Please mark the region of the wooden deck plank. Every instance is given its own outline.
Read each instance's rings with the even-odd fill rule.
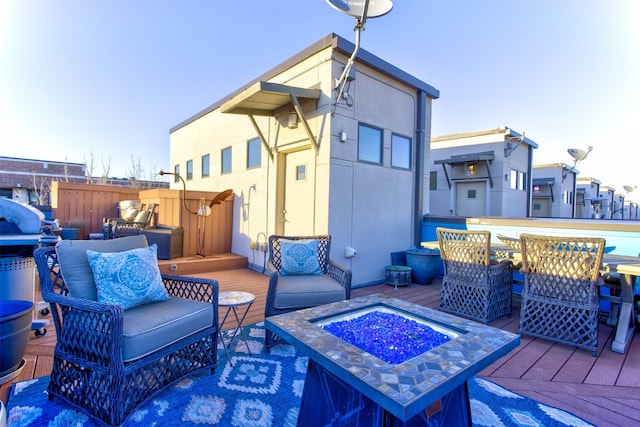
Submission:
[[[568,346],[554,345],[539,358],[527,371],[521,378],[524,379],[537,379],[551,381],[557,373],[571,356],[574,352],[574,349]]]
[[[624,361],[625,357],[624,355],[611,351],[611,340],[606,340],[606,347],[601,350],[599,348],[599,354],[588,376],[585,378],[584,383],[588,384],[611,385],[615,385]]]
[[[640,387],[640,336],[636,333],[633,338],[633,340],[625,356],[625,359],[616,383],[616,386]]]

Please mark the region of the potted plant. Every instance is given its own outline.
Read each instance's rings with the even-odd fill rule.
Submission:
[[[412,270],[409,266],[396,265],[392,265],[385,267],[386,273],[386,283],[390,285],[394,285],[396,291],[398,286],[411,286],[412,284],[411,276]]]

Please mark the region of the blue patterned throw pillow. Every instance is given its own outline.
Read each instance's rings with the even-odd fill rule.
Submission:
[[[318,249],[318,240],[281,240],[281,275],[322,275],[323,273],[319,264],[317,255]]]
[[[149,247],[114,253],[106,253],[87,250],[87,257],[96,283],[98,300],[100,302],[116,304],[125,309],[152,302],[168,300],[169,296],[163,283],[157,263],[157,245],[153,244]]]

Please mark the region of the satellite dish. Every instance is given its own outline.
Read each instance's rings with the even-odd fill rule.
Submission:
[[[393,3],[389,0],[327,0],[330,6],[342,13],[358,18],[373,18],[382,16],[388,13],[393,8]]]
[[[588,155],[593,148],[590,145],[586,151],[581,149],[571,148],[567,150],[568,152],[574,159],[577,162],[584,160]]]
[[[335,86],[338,89],[335,107],[341,98],[347,80],[347,76],[353,65],[356,56],[360,46],[360,35],[368,17],[374,18],[384,15],[392,9],[393,5],[391,0],[327,0],[327,3],[333,8],[342,13],[352,16],[356,18],[356,25],[354,29],[356,32],[356,37],[355,48]]]
[[[623,189],[628,193],[629,193],[635,190],[636,186],[630,186],[627,185],[623,186]]]

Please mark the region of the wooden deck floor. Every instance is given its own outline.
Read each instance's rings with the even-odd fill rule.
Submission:
[[[481,375],[509,389],[550,405],[569,411],[599,426],[640,426],[640,336],[636,335],[627,353],[623,355],[611,351],[611,343],[614,333],[614,329],[601,322],[599,339],[600,347],[597,358],[592,357],[591,352],[544,340],[523,337],[520,346],[483,371]],[[256,295],[256,299],[245,320],[245,324],[262,321],[264,317],[264,307],[268,282],[267,276],[247,269],[217,271],[195,275],[218,279],[221,291],[245,290]],[[21,381],[49,374],[55,342],[55,332],[51,323],[47,335],[37,339],[32,332],[25,358],[26,363],[20,374],[12,381]],[[396,292],[392,286],[380,285],[354,289],[351,297],[381,293],[433,308],[437,305],[440,287],[437,281],[430,285],[399,288]],[[512,315],[494,321],[489,325],[516,333],[518,328],[519,305],[514,302]],[[6,403],[10,382],[0,386],[0,399]]]

